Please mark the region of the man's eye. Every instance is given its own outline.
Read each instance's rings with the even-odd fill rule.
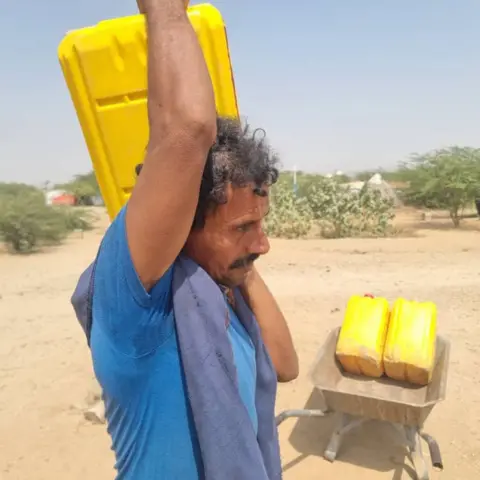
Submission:
[[[249,224],[242,224],[237,227],[237,229],[239,232],[243,232],[243,233],[248,231],[251,225]]]

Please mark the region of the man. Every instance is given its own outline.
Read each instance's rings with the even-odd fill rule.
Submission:
[[[261,224],[268,211],[268,187],[277,180],[276,159],[262,136],[241,127],[235,120],[217,119],[212,86],[200,46],[187,17],[183,0],[145,0],[140,8],[146,16],[148,35],[148,106],[150,137],[145,160],[132,196],[105,234],[95,265],[90,343],[96,375],[103,389],[108,426],[117,460],[118,479],[127,480],[218,480],[270,480],[282,477],[273,408],[277,381],[286,382],[298,377],[298,362],[285,318],[252,262],[270,250]]]

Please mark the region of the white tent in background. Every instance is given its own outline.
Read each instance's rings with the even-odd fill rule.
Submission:
[[[372,185],[381,185],[385,183],[380,173],[376,173],[368,180],[367,184]]]
[[[375,173],[366,183],[367,188],[370,188],[378,191],[381,193],[382,197],[392,199],[394,202],[395,206],[400,206],[401,203],[395,191],[388,182],[384,181],[380,173]]]

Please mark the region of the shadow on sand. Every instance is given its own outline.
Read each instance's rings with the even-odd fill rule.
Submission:
[[[360,466],[364,468],[381,472],[392,472],[392,480],[415,479],[416,475],[414,470],[410,463],[406,449],[400,445],[393,429],[387,425],[379,422],[372,421],[348,433],[344,437],[335,462],[343,462]],[[325,417],[308,417],[287,419],[286,422],[296,422],[289,439],[292,446],[301,454],[283,466],[284,471],[290,470],[310,456],[322,457],[334,427],[335,415],[329,415]],[[314,388],[304,408],[309,409],[323,409],[323,400],[321,394]]]

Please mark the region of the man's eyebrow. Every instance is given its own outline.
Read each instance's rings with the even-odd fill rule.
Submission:
[[[232,224],[234,226],[242,226],[252,224],[256,224],[254,223],[258,222],[258,219],[247,219],[243,218],[243,219],[233,221]],[[262,218],[264,218],[269,214],[271,210],[270,205],[269,207],[264,214]]]

